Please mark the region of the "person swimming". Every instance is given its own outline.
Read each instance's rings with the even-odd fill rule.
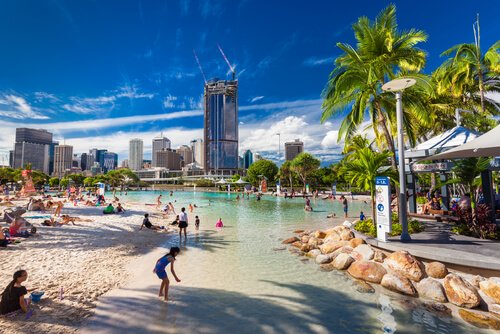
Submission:
[[[219,218],[215,226],[217,227],[215,228],[223,228],[224,226],[221,218]]]

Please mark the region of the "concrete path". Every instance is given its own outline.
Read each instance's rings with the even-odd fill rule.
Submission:
[[[390,237],[387,243],[380,242],[376,239],[359,236],[365,238],[367,243],[379,248],[391,251],[406,250],[415,256],[430,260],[440,261],[460,266],[465,266],[490,270],[500,270],[500,241],[481,239],[459,235],[457,235],[451,232],[451,225],[443,222],[424,221],[426,228],[424,232],[413,234],[411,242],[403,243],[399,240],[399,237]]]

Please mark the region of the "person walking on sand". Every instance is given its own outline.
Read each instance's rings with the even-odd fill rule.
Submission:
[[[181,208],[181,212],[179,215],[179,239],[183,238],[182,237],[182,231],[184,231],[184,235],[186,239],[187,238],[187,234],[186,230],[188,226],[188,217],[184,207]]]
[[[161,201],[162,195],[160,194],[157,198],[157,204],[156,208],[158,209],[160,208],[162,203]]]
[[[170,270],[174,277],[177,282],[182,282],[177,276],[174,270],[174,264],[176,256],[180,253],[180,249],[177,247],[171,247],[169,253],[165,254],[165,255],[156,261],[155,267],[153,271],[162,281],[159,292],[159,297],[163,296],[165,301],[168,301],[168,294],[170,281],[169,280],[165,269],[170,263]]]
[[[54,214],[54,216],[58,216],[60,217],[64,203],[60,201],[56,203],[56,208]]]

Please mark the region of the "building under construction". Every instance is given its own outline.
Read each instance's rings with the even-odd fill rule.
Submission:
[[[204,122],[205,170],[206,174],[225,175],[231,175],[237,172],[238,168],[238,80],[221,80],[215,79],[206,82],[204,88]]]

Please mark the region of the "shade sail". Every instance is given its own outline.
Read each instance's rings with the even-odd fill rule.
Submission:
[[[239,179],[235,182],[233,183],[238,184],[245,184],[249,183],[245,181],[240,178],[241,179]]]
[[[475,157],[493,157],[500,156],[500,124],[493,129],[479,137],[471,141],[442,153],[428,157],[424,160],[440,160],[464,158]]]
[[[226,184],[227,183],[225,179],[223,178],[215,183],[220,184]]]
[[[453,128],[448,130],[443,133],[417,145],[413,150],[437,150],[439,151],[444,149],[453,148],[464,144],[478,138],[481,134],[475,131],[466,128],[461,126],[457,126]]]

